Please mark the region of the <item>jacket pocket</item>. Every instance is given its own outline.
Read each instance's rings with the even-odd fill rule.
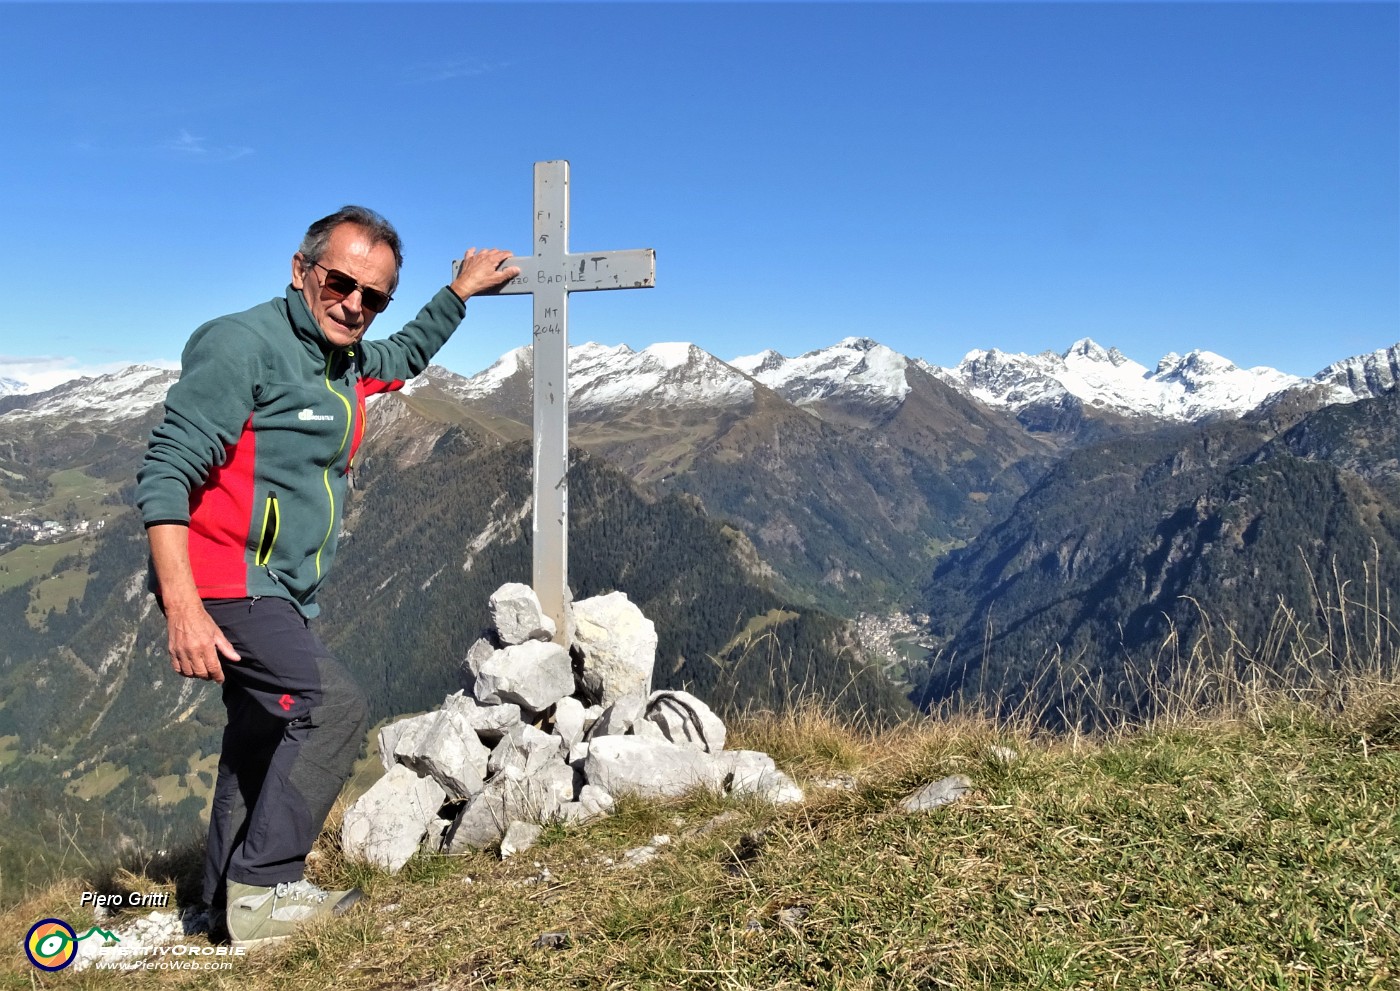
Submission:
[[[276,493],[272,492],[268,496],[265,504],[260,537],[255,559],[255,564],[259,566],[266,566],[269,561],[277,540],[280,523],[280,517],[277,500]]]

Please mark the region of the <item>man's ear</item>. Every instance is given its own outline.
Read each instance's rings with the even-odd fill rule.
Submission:
[[[294,288],[298,290],[304,290],[304,276],[306,264],[303,254],[299,251],[292,256],[291,269],[291,283]]]

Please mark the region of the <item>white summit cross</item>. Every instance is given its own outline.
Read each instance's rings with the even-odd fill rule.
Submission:
[[[491,294],[533,294],[534,490],[533,515],[533,586],[544,610],[556,622],[556,641],[568,647],[564,611],[567,583],[568,469],[568,362],[567,301],[569,292],[653,287],[655,279],[655,250],[641,249],[579,253],[569,252],[569,162],[561,160],[534,163],[534,209],[533,256],[508,258],[502,266],[519,266],[521,273]]]

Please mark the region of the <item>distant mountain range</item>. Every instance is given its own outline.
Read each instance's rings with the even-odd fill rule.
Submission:
[[[1393,388],[1400,367],[1400,344],[1340,361],[1306,379],[1265,368],[1242,369],[1207,351],[1165,356],[1152,371],[1085,338],[1058,355],[973,351],[956,368],[939,368],[864,338],[848,338],[831,347],[790,358],[771,350],[725,362],[689,343],[656,344],[639,351],[590,343],[571,347],[571,440],[658,492],[686,493],[745,533],[784,595],[845,614],[917,603],[917,588],[947,551],[970,541],[1006,512],[1067,450],[1168,425],[1230,420],[1281,403],[1310,409],[1372,397]],[[374,400],[375,421],[393,420],[412,406],[416,426],[393,447],[400,460],[430,450],[445,429],[468,427],[498,444],[527,439],[531,428],[531,350],[521,347],[470,378],[433,366],[398,395]],[[150,417],[178,372],[135,364],[117,373],[67,382],[46,392],[0,396],[0,430],[54,448],[43,462],[52,468],[62,451],[82,451],[90,435],[111,427],[122,451],[136,449],[142,440],[117,425]],[[16,496],[26,472],[9,468]]]
[[[917,368],[983,404],[1017,412],[1069,398],[1093,408],[1125,416],[1184,422],[1245,414],[1281,391],[1316,390],[1318,405],[1350,402],[1390,390],[1400,375],[1400,344],[1340,360],[1306,379],[1262,366],[1244,370],[1209,350],[1165,354],[1152,370],[1085,337],[1061,353],[1026,354],[974,349],[955,368],[944,368],[900,354],[868,338],[854,337],[793,358],[769,350],[725,362],[689,343],[661,343],[637,352],[624,345],[580,344],[570,348],[571,409],[583,413],[618,406],[664,408],[735,405],[751,401],[758,383],[799,407],[832,398],[874,406],[899,404],[909,392],[906,369]],[[111,375],[77,378],[42,393],[0,371],[0,397],[10,397],[0,410],[31,408],[38,413],[112,419],[144,413],[178,375],[175,371],[134,364]],[[518,348],[475,376],[461,377],[434,366],[449,392],[463,401],[490,405],[517,402],[520,381],[529,382],[530,348]]]

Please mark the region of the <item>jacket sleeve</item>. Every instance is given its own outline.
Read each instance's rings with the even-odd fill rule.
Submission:
[[[189,522],[191,493],[204,483],[212,468],[223,463],[254,409],[263,359],[255,335],[241,322],[222,317],[197,329],[182,354],[180,379],[167,393],[164,418],[153,431],[137,479],[136,501],[145,525]]]
[[[465,303],[445,286],[420,311],[416,318],[401,330],[386,339],[361,342],[362,374],[367,378],[386,383],[400,383],[422,372],[460,324],[465,314]]]

